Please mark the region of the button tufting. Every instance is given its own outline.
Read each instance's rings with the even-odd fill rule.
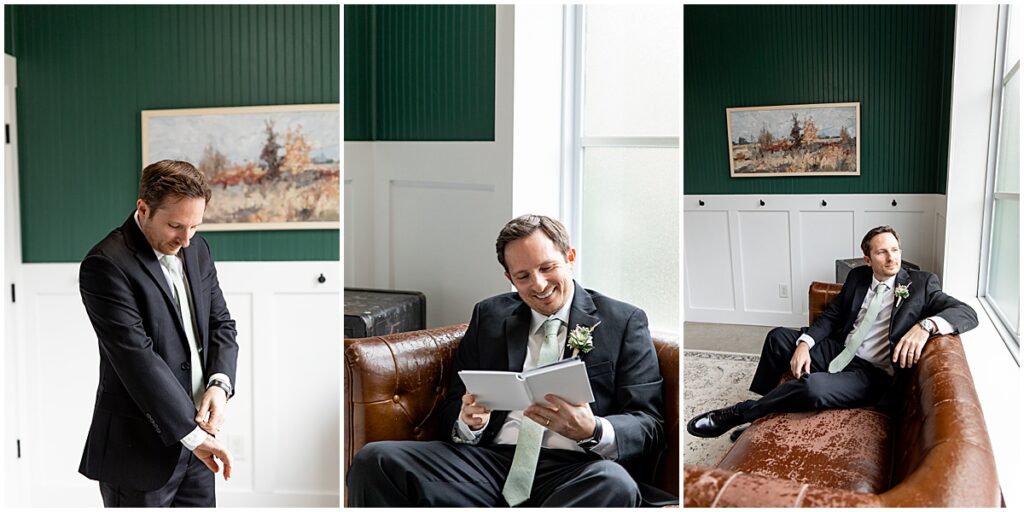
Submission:
[[[394,395],[393,397],[393,401],[397,403],[399,400],[399,395]]]

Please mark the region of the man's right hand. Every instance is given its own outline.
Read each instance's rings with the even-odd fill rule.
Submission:
[[[193,452],[212,472],[216,473],[219,471],[218,458],[224,465],[224,472],[223,474],[225,481],[230,479],[232,468],[232,458],[230,453],[213,435],[208,435],[204,441]]]
[[[460,416],[462,420],[471,430],[475,431],[479,430],[485,426],[489,420],[490,413],[491,411],[476,403],[475,396],[471,394],[467,391],[462,398],[462,406]]]
[[[790,362],[791,370],[793,376],[799,379],[804,373],[809,374],[811,371],[811,364],[810,349],[807,343],[802,342],[798,342]]]

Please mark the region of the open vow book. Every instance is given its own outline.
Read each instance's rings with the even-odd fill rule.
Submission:
[[[546,403],[543,397],[547,394],[554,394],[571,403],[578,404],[589,403],[594,401],[585,364],[578,358],[570,358],[523,372],[487,371],[466,370],[458,372],[469,393],[475,395],[477,403],[493,410],[522,410],[535,403]]]

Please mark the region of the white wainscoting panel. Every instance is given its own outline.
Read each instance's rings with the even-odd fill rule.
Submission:
[[[934,273],[944,250],[945,196],[932,194],[856,195],[684,195],[684,313],[686,321],[738,324],[800,326],[807,323],[807,290],[811,281],[835,281],[835,260],[862,257],[860,242],[865,232],[878,225],[890,224],[900,233],[904,258]],[[788,288],[788,298],[781,297],[780,284]]]
[[[374,225],[372,219],[374,190],[373,171],[374,144],[369,142],[346,142],[344,149],[344,232],[344,283],[350,287],[372,287],[375,265],[373,254]]]
[[[217,264],[220,283],[238,330],[239,354],[235,396],[229,403],[227,422],[221,436],[236,457],[232,481],[217,480],[219,505],[230,507],[337,507],[339,503],[340,424],[339,419],[341,278],[337,262],[224,262]],[[82,476],[77,471],[92,413],[98,376],[98,345],[80,298],[77,281],[78,264],[24,264],[19,296],[26,325],[24,339],[14,340],[26,355],[24,377],[26,416],[20,419],[23,460],[29,472],[28,505],[39,507],[101,507],[98,485]],[[323,273],[325,284],[316,280]]]

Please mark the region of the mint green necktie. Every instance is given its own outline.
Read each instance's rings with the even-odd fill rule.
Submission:
[[[186,290],[184,279],[180,270],[176,256],[170,255],[163,255],[159,258],[161,263],[168,271],[172,278],[174,297],[178,306],[190,350],[191,358],[190,367],[191,371],[192,397],[197,409],[201,404],[204,390],[202,381],[203,373],[201,361],[198,351],[190,302]]]
[[[545,427],[524,416],[521,423],[514,457],[502,493],[510,506],[516,506],[526,501],[530,496]],[[562,321],[558,319],[549,319],[543,324],[544,334],[544,342],[540,351],[537,367],[556,362],[559,358],[560,352],[557,340],[557,334]]]
[[[875,289],[875,294],[867,308],[864,318],[852,334],[849,342],[841,353],[830,362],[828,369],[829,373],[837,373],[842,371],[853,359],[857,351],[864,341],[868,332],[875,321],[880,310],[884,291],[886,287],[885,283],[879,283]]]

